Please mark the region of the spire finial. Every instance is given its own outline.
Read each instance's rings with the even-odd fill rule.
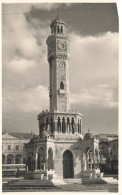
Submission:
[[[59,19],[59,7],[57,7],[57,19]]]

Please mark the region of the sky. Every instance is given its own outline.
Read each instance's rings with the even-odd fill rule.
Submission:
[[[67,23],[67,31],[71,38],[70,61],[70,97],[71,109],[77,110],[83,114],[83,121],[82,130],[85,134],[89,129],[93,134],[106,133],[118,133],[118,35],[118,18],[116,4],[112,3],[93,3],[95,4],[87,3],[64,3],[24,4],[3,4],[2,9],[2,76],[2,114],[3,118],[2,125],[3,130],[8,130],[12,132],[29,132],[33,131],[37,135],[39,131],[37,116],[43,109],[49,109],[49,93],[48,89],[49,85],[49,67],[47,59],[47,51],[46,40],[50,33],[50,24],[57,14]]]

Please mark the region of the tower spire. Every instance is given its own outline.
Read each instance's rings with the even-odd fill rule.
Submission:
[[[57,15],[56,13],[57,17],[56,15],[57,19],[60,18],[59,15],[59,7],[57,7]]]

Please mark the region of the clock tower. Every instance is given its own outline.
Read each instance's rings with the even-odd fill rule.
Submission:
[[[55,111],[62,112],[66,112],[70,109],[69,94],[69,60],[70,56],[69,55],[70,41],[70,37],[67,35],[66,30],[66,24],[57,16],[58,17],[54,20],[52,22],[50,26],[51,30],[51,34],[48,38],[46,44],[47,42],[48,50],[48,59],[49,65],[50,85],[49,96],[50,98],[50,110],[51,112]]]
[[[89,166],[91,171],[92,166],[96,158],[98,163],[98,157],[94,157],[95,151],[98,151],[98,140],[91,139],[91,140],[84,139],[82,132],[82,120],[83,114],[75,110],[70,110],[69,93],[69,59],[70,37],[66,33],[66,25],[57,15],[57,18],[51,22],[50,29],[51,27],[51,35],[48,37],[46,42],[47,44],[49,68],[49,81],[50,87],[49,91],[50,103],[50,110],[44,110],[38,114],[39,128],[39,136],[34,136],[26,146],[28,170],[34,170],[34,178],[40,178],[40,174],[44,174],[44,178],[50,179],[57,184],[57,179],[66,179],[81,178],[83,173],[84,175],[86,170],[86,173],[88,176]]]

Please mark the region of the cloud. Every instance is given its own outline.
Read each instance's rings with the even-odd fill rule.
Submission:
[[[44,86],[40,85],[33,88],[26,88],[22,89],[18,88],[19,89],[13,88],[4,88],[3,91],[3,102],[4,108],[3,106],[4,111],[12,111],[10,112],[16,111],[29,112],[36,111],[38,112],[43,110],[41,109],[45,109],[48,108],[48,90]]]
[[[82,88],[79,93],[76,94],[76,93],[71,94],[71,103],[74,104],[81,104],[81,106],[87,106],[94,105],[94,106],[96,105],[100,107],[104,107],[113,108],[118,106],[118,103],[117,99],[114,98],[115,92],[113,87],[106,84],[101,85],[97,84],[99,85],[88,87],[90,88]],[[76,100],[77,98],[77,102]]]
[[[31,3],[19,3],[19,7],[18,4],[14,3],[12,4],[3,4],[2,7],[3,14],[8,14],[6,13],[11,14],[17,14],[15,13],[20,14],[30,12],[34,10],[41,10],[39,11],[43,10],[47,11],[54,10],[56,11],[56,9],[61,7],[61,8],[63,7],[65,9],[71,6],[71,4],[69,3],[61,4],[63,3],[33,3],[35,4]]]
[[[20,72],[19,73],[26,71],[26,68],[28,70],[30,68],[35,66],[35,62],[33,60],[19,59],[14,59],[9,63],[7,63],[8,68],[16,72]]]
[[[3,29],[3,61],[4,59],[9,61],[17,56],[18,57],[30,59],[30,58],[37,59],[40,55],[40,48],[31,30],[30,28],[29,30],[29,26],[26,20],[24,15],[20,15],[17,17],[13,16],[5,17],[3,17],[3,24],[4,22]],[[7,36],[8,38],[9,36],[9,42],[8,40]]]
[[[118,78],[118,33],[107,32],[107,33],[95,36],[83,36],[77,35],[74,33],[71,34],[71,58],[70,65],[71,85],[71,89],[76,92],[77,91],[78,92],[81,88],[86,87],[88,87],[97,83],[99,84],[103,84],[107,83],[112,84],[116,84],[117,86]]]
[[[3,87],[9,86],[9,87],[13,86],[17,88],[22,86],[23,87],[32,87],[40,85],[41,82],[45,86],[47,86],[48,79],[44,76],[47,72],[48,68],[47,55],[46,47],[47,49],[46,42],[47,37],[49,34],[49,28],[48,26],[44,26],[44,22],[39,20],[39,28],[32,25],[33,21],[34,20],[29,21],[27,20],[25,15],[21,14],[22,15],[17,15],[17,17],[14,16],[16,15],[10,15],[9,17],[3,16],[3,60]],[[41,75],[42,70],[43,70],[43,74]],[[34,79],[29,79],[32,77]]]
[[[50,35],[49,20],[43,20],[38,17],[34,17],[31,13],[33,9],[47,10],[54,9],[55,4],[38,4],[34,5],[30,4],[23,9],[23,5],[11,7],[11,11],[30,11],[30,15],[26,15],[22,14],[15,17],[15,15],[11,15],[8,17],[3,16],[3,110],[15,110],[15,109],[26,112],[37,111],[40,109],[45,109],[49,101],[47,89],[49,85],[48,81],[49,79],[49,69],[47,59],[47,53],[46,38]],[[113,108],[113,107],[117,107],[118,96],[117,98],[118,64],[118,33],[106,32],[108,33],[101,34],[94,36],[84,36],[76,34],[76,32],[70,33],[71,39],[71,49],[70,53],[71,57],[70,63],[70,80],[71,102],[72,104],[76,104],[76,98],[77,100],[77,104],[83,104],[87,106],[96,105]],[[5,6],[4,11],[9,11],[10,6]]]

